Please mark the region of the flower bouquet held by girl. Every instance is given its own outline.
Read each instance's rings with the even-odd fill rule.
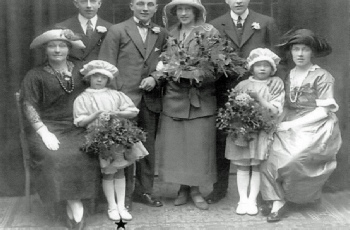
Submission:
[[[258,133],[260,131],[271,132],[275,127],[275,116],[267,109],[262,106],[254,99],[250,95],[250,91],[240,91],[233,89],[229,92],[228,101],[225,105],[226,108],[220,108],[218,114],[217,121],[217,125],[218,129],[226,131],[232,139],[236,145],[241,146],[248,146],[249,141],[253,139],[254,134]]]
[[[144,152],[144,146],[139,142],[146,141],[146,133],[138,127],[131,121],[125,118],[121,118],[109,113],[101,113],[99,117],[99,125],[91,127],[87,130],[86,141],[82,149],[85,152],[91,156],[97,156],[105,160],[112,160],[112,166],[119,168],[125,167],[128,163],[128,161],[133,162],[138,154],[135,154],[135,151],[140,151]]]
[[[200,83],[207,78],[215,78],[223,74],[227,77],[241,78],[246,72],[246,61],[238,56],[230,44],[230,40],[217,36],[205,37],[203,33],[196,31],[195,35],[190,41],[185,43],[185,38],[181,39],[177,39],[173,37],[168,37],[167,48],[160,56],[160,61],[157,66],[156,71],[151,74],[158,78],[179,82],[181,78],[190,79],[191,83]]]

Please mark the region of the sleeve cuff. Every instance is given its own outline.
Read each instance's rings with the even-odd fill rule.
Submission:
[[[330,98],[328,99],[316,99],[316,105],[322,107],[327,107],[329,108],[331,112],[337,112],[339,108],[339,106],[338,105],[334,99],[335,98]]]

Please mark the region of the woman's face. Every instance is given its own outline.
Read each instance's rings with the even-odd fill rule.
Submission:
[[[261,61],[254,63],[252,71],[253,71],[253,78],[257,80],[265,80],[269,78],[272,74],[272,68],[271,64],[267,61]]]
[[[182,25],[189,25],[194,24],[195,20],[195,15],[193,7],[188,5],[178,5],[176,10],[176,14],[178,19]]]
[[[96,73],[92,75],[91,74],[90,83],[90,87],[94,89],[100,89],[105,88],[106,84],[107,86],[108,81],[108,77],[100,73]]]
[[[299,67],[306,67],[310,65],[311,65],[311,59],[313,55],[312,49],[308,46],[303,44],[294,44],[291,49],[291,52],[294,63]]]
[[[47,43],[46,49],[46,53],[49,61],[52,62],[65,62],[67,58],[69,52],[69,48],[67,43],[66,42],[57,40],[58,41],[51,41]]]

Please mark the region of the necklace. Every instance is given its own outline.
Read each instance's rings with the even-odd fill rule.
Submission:
[[[309,71],[309,70],[304,73],[300,74],[298,78],[297,77],[296,69],[295,68],[291,70],[290,75],[290,89],[289,98],[292,103],[295,103],[300,95],[301,93],[300,89],[301,89],[302,84],[307,76]]]
[[[61,72],[56,70],[50,65],[49,65],[55,76],[59,82],[60,85],[65,92],[69,94],[73,92],[74,88],[74,81],[72,76],[70,76],[65,72]],[[69,83],[70,87],[71,85],[70,89],[67,89],[67,87],[65,87],[61,80],[61,79],[63,76],[66,81],[70,81],[70,85]],[[68,73],[71,74],[71,72]]]

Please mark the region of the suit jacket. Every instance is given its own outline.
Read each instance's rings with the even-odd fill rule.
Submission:
[[[87,37],[84,32],[82,28],[78,19],[78,15],[75,16],[64,21],[56,24],[56,26],[63,27],[70,29],[75,33],[80,35],[84,44],[86,48],[81,50],[75,49],[70,50],[69,59],[76,64],[79,63],[85,64],[90,61],[98,58],[100,47],[105,36],[107,32],[103,33],[99,32],[95,28],[91,38]],[[98,17],[97,24],[96,22],[96,27],[99,26],[105,27],[108,30],[112,24]]]
[[[124,92],[128,96],[129,96],[138,108],[140,108],[141,99],[144,98],[147,108],[154,112],[160,113],[161,109],[161,92],[159,87],[155,87],[152,91],[148,92],[138,88],[143,78],[149,77],[152,72],[155,71],[161,53],[166,43],[167,33],[164,29],[151,22],[151,27],[157,27],[160,29],[159,33],[149,29],[146,42],[144,44],[133,17],[123,22],[115,25],[110,28],[101,46],[99,55],[99,59],[107,61],[116,66],[119,70],[119,75],[116,79],[117,90]]]
[[[231,40],[240,57],[245,58],[249,56],[250,51],[256,48],[268,48],[275,52],[274,46],[278,43],[279,36],[278,30],[274,19],[268,16],[260,14],[249,9],[249,13],[244,23],[243,28],[243,32],[242,37],[239,43],[238,32],[229,12],[217,18],[210,22],[213,26],[219,30],[221,36],[225,36]],[[221,77],[216,83],[218,105],[222,107],[227,100],[227,90],[234,87],[237,82],[229,79],[225,77]],[[253,29],[251,24],[255,22],[260,24],[260,29]]]
[[[216,102],[215,85],[214,83],[215,79],[205,79],[199,87],[189,83],[188,79],[180,79],[181,82],[167,81],[165,87],[165,93],[163,97],[163,113],[170,117],[182,119],[191,119],[215,115],[217,106]],[[220,35],[219,32],[212,25],[204,24],[205,30],[203,27],[199,26],[193,29],[183,42],[184,46],[188,49],[189,53],[196,54],[198,49],[197,43],[193,39],[198,31],[202,35],[206,38]],[[170,33],[174,38],[179,39],[180,35],[180,28],[176,26]],[[191,75],[191,71],[187,71],[187,74]]]

